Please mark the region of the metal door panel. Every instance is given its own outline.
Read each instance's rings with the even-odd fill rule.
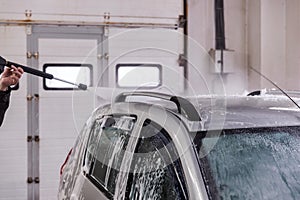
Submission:
[[[33,154],[36,156],[33,171],[35,177],[38,176],[40,181],[34,189],[34,199],[56,199],[58,190],[60,166],[64,161],[78,134],[78,131],[81,127],[91,111],[89,95],[90,91],[75,91],[69,90],[62,91],[44,90],[42,78],[36,80],[37,88],[33,88],[33,93],[38,93],[38,109],[34,115],[38,115],[38,133],[40,140],[33,151],[37,151]],[[93,65],[94,77],[98,72],[100,63],[97,57],[98,49],[98,45],[102,39],[102,29],[95,30],[95,33],[91,33],[91,29],[87,29],[85,33],[80,28],[76,34],[76,29],[66,27],[62,28],[44,27],[33,27],[33,52],[38,52],[39,56],[35,67],[41,71],[44,63],[87,63]],[[77,117],[83,115],[79,121],[74,120],[74,109]],[[56,78],[66,79],[66,77],[58,77]],[[78,102],[82,105],[73,105]]]

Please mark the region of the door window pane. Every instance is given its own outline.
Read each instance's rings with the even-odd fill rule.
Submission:
[[[177,152],[171,140],[168,136],[165,130],[153,122],[149,121],[146,121],[141,132],[141,139],[139,139],[131,167],[131,171],[127,187],[128,195],[129,199],[151,199],[155,200],[166,199],[187,199],[186,192],[183,184],[184,180],[183,174],[180,162],[178,159]]]
[[[90,138],[86,150],[86,154],[84,163],[89,170],[89,176],[94,184],[100,189],[105,189],[111,197],[114,194],[116,183],[126,147],[128,143],[129,137],[133,128],[135,122],[135,118],[123,116],[124,117],[110,117],[96,121],[92,130],[90,134]]]

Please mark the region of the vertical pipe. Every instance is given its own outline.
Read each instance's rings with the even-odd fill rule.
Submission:
[[[216,44],[215,46],[216,50],[224,50],[226,49],[225,38],[225,30],[224,13],[224,1],[222,0],[215,0],[215,28]]]
[[[184,53],[184,58],[183,58],[185,61],[183,65],[184,69],[184,88],[186,91],[187,87],[187,82],[189,77],[188,76],[188,64],[187,60],[188,54],[188,5],[187,0],[183,0],[183,14],[185,21],[183,29],[184,33],[184,45],[183,49]]]
[[[223,74],[224,72],[224,56],[223,52],[226,48],[225,39],[225,31],[224,12],[224,0],[215,0],[215,32],[216,42],[215,46],[216,50],[220,50],[221,55],[219,63],[220,63],[220,73]]]

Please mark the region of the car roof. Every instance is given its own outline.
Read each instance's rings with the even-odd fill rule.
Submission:
[[[286,96],[280,95],[245,96],[244,95],[226,96],[202,95],[195,97],[186,97],[187,100],[192,103],[195,109],[198,113],[201,119],[198,131],[205,130],[235,129],[244,128],[265,127],[296,126],[300,125],[300,109],[292,102]],[[169,96],[165,94],[153,93],[148,93],[155,96],[162,95],[163,99],[146,98],[150,96],[143,96],[148,92],[144,93],[139,92],[138,95],[142,95],[142,97],[128,102],[133,102],[137,105],[140,101],[140,104],[158,105],[164,109],[168,110],[182,119],[186,119],[187,117],[186,112],[189,112],[190,108],[186,109],[183,113],[179,112],[180,109],[176,103],[169,101],[165,101],[167,96],[172,98],[175,96]],[[123,99],[119,102],[126,102],[123,93],[118,97]],[[188,119],[183,122],[188,125],[191,119]],[[300,103],[300,98],[294,98],[295,101]],[[125,96],[130,94],[126,93]]]
[[[193,102],[203,121],[204,129],[219,129],[223,127],[222,129],[230,129],[260,127],[295,126],[300,125],[300,109],[290,101],[287,97],[279,95],[266,95],[262,96],[232,96],[220,97],[216,96],[214,97],[200,96],[196,98],[189,98]],[[293,99],[296,101],[300,102],[300,99]]]

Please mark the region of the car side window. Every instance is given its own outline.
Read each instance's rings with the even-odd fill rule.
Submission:
[[[136,119],[133,117],[121,116],[123,117],[113,117],[109,116],[95,121],[94,126],[91,131],[89,139],[87,143],[84,161],[84,168],[86,172],[87,176],[96,187],[103,192],[109,197],[113,196],[115,189],[117,178],[124,154],[128,141]]]
[[[177,151],[171,139],[166,131],[161,127],[155,123],[149,120],[146,120],[141,131],[141,136],[139,140],[134,154],[127,185],[127,194],[126,192],[127,199],[135,200],[136,199],[151,199],[155,200],[166,199],[188,199],[181,165]]]

